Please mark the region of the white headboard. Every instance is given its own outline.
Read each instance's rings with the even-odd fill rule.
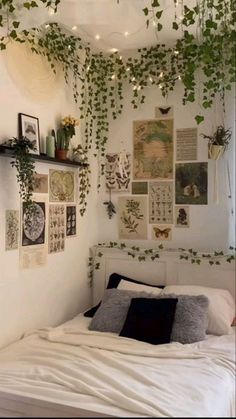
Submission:
[[[235,262],[228,263],[223,260],[220,265],[209,265],[209,262],[204,258],[201,259],[200,265],[193,264],[189,261],[179,259],[180,253],[176,251],[164,251],[160,252],[160,258],[153,261],[139,261],[127,255],[125,252],[115,249],[99,248],[103,256],[99,257],[95,260],[100,263],[100,269],[94,271],[93,282],[93,304],[97,303],[101,300],[109,278],[112,273],[116,273],[151,284],[160,285],[177,284],[188,285],[199,285],[216,288],[228,289],[235,299]]]

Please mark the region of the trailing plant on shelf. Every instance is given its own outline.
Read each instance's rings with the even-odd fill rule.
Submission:
[[[34,212],[34,202],[32,198],[34,186],[35,163],[33,158],[30,154],[31,151],[36,151],[36,149],[32,143],[28,138],[24,137],[19,138],[13,137],[5,142],[3,145],[12,148],[12,155],[14,159],[10,162],[12,167],[15,167],[17,171],[17,180],[20,188],[19,193],[22,200],[25,205],[25,214],[29,216]]]

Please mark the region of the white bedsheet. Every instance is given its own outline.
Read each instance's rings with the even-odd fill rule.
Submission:
[[[98,412],[118,416],[184,417],[235,417],[235,386],[234,382],[235,370],[235,334],[218,337],[210,336],[204,341],[195,344],[187,345],[176,343],[156,346],[126,338],[122,338],[110,333],[91,332],[86,328],[91,320],[80,315],[58,328],[39,331],[8,347],[0,352],[0,390],[15,392]]]

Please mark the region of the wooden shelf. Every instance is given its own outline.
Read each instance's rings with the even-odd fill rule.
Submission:
[[[52,158],[47,156],[43,154],[43,155],[30,154],[35,161],[47,162],[53,164],[78,167],[84,168],[82,167],[88,167],[88,164],[86,163],[82,163],[74,161],[69,160],[61,160],[56,158]],[[13,157],[12,151],[11,147],[1,146],[0,144],[0,156],[7,157]]]

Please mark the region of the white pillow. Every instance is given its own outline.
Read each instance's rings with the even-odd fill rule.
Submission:
[[[158,295],[162,292],[162,288],[154,287],[141,284],[137,284],[129,281],[123,280],[121,280],[117,288],[120,290],[130,290],[140,292],[145,292],[150,293],[148,294]]]
[[[217,335],[222,335],[231,333],[231,325],[235,315],[235,303],[233,298],[229,291],[221,289],[204,287],[203,286],[181,285],[170,285],[165,287],[162,293],[165,294],[171,294],[200,295],[205,295],[209,300],[208,324],[207,333]]]

